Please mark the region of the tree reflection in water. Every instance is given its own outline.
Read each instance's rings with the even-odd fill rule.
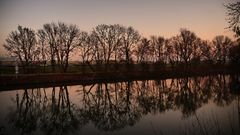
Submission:
[[[21,134],[34,132],[39,129],[43,130],[47,134],[61,134],[67,132],[82,126],[87,123],[86,119],[84,118],[84,114],[80,115],[80,117],[76,114],[79,112],[73,103],[70,102],[67,86],[63,86],[58,88],[59,90],[57,94],[54,86],[52,90],[51,98],[46,95],[45,89],[40,89],[24,90],[24,92],[20,97],[17,93],[15,103],[16,101],[17,106],[15,111],[9,114],[9,119],[12,124],[17,128],[18,128]]]
[[[90,114],[91,116],[89,117],[96,127],[101,130],[107,131],[111,131],[124,128],[125,126],[134,124],[139,120],[141,115],[134,104],[131,103],[131,99],[132,99],[131,95],[130,82],[125,82],[127,83],[119,83],[111,85],[107,84],[108,83],[102,84],[97,84],[95,92],[84,92],[85,95],[83,97],[87,97],[85,101],[86,102],[84,110]]]
[[[65,134],[79,130],[91,122],[98,129],[104,131],[113,131],[122,129],[126,127],[135,125],[141,118],[148,114],[155,114],[164,112],[168,110],[181,110],[183,118],[187,118],[196,114],[197,109],[208,103],[209,101],[213,101],[218,106],[222,106],[229,105],[234,100],[239,99],[240,77],[236,75],[227,76],[221,75],[216,76],[198,77],[177,79],[159,80],[151,81],[153,80],[125,82],[96,84],[89,86],[80,86],[78,93],[81,100],[77,103],[72,103],[69,94],[68,86],[55,87],[47,94],[45,88],[29,89],[25,89],[22,94],[17,94],[14,103],[16,104],[16,108],[10,112],[8,118],[10,123],[23,134],[27,133],[42,132],[46,134]],[[239,121],[240,123],[240,119],[238,115]]]

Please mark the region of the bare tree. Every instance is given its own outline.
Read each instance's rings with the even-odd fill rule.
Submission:
[[[131,56],[133,52],[133,50],[135,46],[139,41],[141,37],[139,33],[131,27],[127,27],[129,28],[124,28],[124,31],[122,39],[122,46],[121,50],[124,56],[125,56],[125,60],[127,64],[129,64],[132,58],[131,57]]]
[[[189,65],[190,60],[194,57],[196,50],[196,46],[197,48],[196,44],[198,41],[198,39],[196,35],[192,32],[186,29],[181,29],[180,31],[180,35],[176,36],[176,40],[174,40],[175,42],[175,49],[177,54],[180,59],[180,60],[184,62],[186,66]]]
[[[228,18],[229,28],[232,28],[233,30],[236,34],[236,36],[240,36],[240,30],[239,26],[240,20],[240,2],[234,2],[224,5],[227,9],[227,14]]]
[[[151,45],[153,49],[155,57],[156,57],[156,61],[161,62],[159,61],[163,61],[164,57],[163,59],[164,54],[163,56],[164,52],[164,43],[165,39],[163,37],[159,36],[160,37],[155,36],[151,36]]]
[[[18,58],[20,62],[24,69],[25,71],[25,67],[29,66],[35,59],[36,57],[39,53],[39,51],[37,51],[36,44],[36,36],[34,30],[31,29],[26,27],[18,26],[18,28],[16,31],[12,31],[9,35],[6,40],[6,43],[3,45],[5,49],[9,52],[11,56],[14,56]]]
[[[90,37],[87,32],[81,32],[79,38],[80,42],[79,40],[79,44],[78,49],[79,47],[78,54],[80,55],[81,61],[83,64],[91,62],[93,59],[93,44],[92,46]]]
[[[70,55],[70,54],[79,44],[79,35],[80,31],[78,27],[75,25],[68,25],[62,22],[58,22],[56,25],[56,23],[44,24],[43,29],[38,31],[40,32],[43,37],[41,38],[47,40],[44,42],[48,43],[49,47],[49,51],[51,62],[52,68],[54,72],[55,68],[55,59],[57,59],[57,61],[58,67],[62,70],[60,71],[66,72],[68,67],[68,63]]]
[[[200,50],[201,55],[200,53],[201,59],[201,60],[208,61],[208,62],[212,62],[213,60],[213,51],[211,42],[204,40],[203,39],[199,45],[200,47],[201,52]]]
[[[240,25],[239,27],[240,21],[240,3],[239,1],[237,2],[238,1],[234,2],[224,5],[227,9],[227,12],[229,27],[227,27],[233,29],[234,33],[235,31],[235,36],[238,37],[237,43],[236,46],[232,47],[230,50],[231,54],[230,52],[230,58],[232,63],[240,63],[239,60],[240,62],[240,48],[239,50],[240,46]]]
[[[102,64],[103,60],[104,62],[103,57],[104,59],[103,54],[103,48],[101,48],[99,44],[100,44],[98,40],[98,38],[95,34],[91,33],[90,36],[90,43],[92,47],[92,51],[93,59],[96,63],[97,64]]]
[[[68,25],[64,23],[60,22],[58,24],[57,30],[58,28],[58,43],[54,48],[56,53],[58,64],[58,65],[63,72],[66,72],[69,64],[68,62],[69,62],[70,53],[79,45],[79,35],[80,31],[78,27],[75,25]]]
[[[232,47],[233,43],[229,37],[224,36],[220,35],[221,36],[217,36],[213,39],[212,43],[213,41],[214,55],[215,61],[217,61],[219,63],[225,64],[228,58],[229,53],[229,49]]]
[[[229,53],[229,57],[231,64],[236,64],[234,65],[240,64],[240,52],[239,54],[240,50],[240,44],[239,46],[237,42],[235,42],[235,45],[230,48]]]
[[[175,45],[174,42],[175,44],[174,38],[170,38],[172,39],[165,39],[165,45],[166,51],[165,49],[164,56],[165,54],[167,61],[166,59],[166,63],[170,63],[172,68],[174,67],[174,63],[176,63],[177,59],[177,57],[174,45]]]
[[[140,63],[142,63],[148,60],[148,56],[149,54],[151,49],[150,48],[150,40],[149,40],[146,38],[142,38],[140,43],[138,45],[135,51],[135,54],[137,58],[137,62]]]
[[[97,26],[96,26],[92,32],[91,36],[92,40],[96,43],[94,49],[94,53],[95,51],[97,56],[94,58],[96,58],[100,60],[101,55],[103,57],[103,61],[107,68],[109,66],[110,60],[115,59],[116,62],[116,57],[121,44],[121,40],[122,36],[123,27],[117,24],[113,25],[108,25],[102,24]]]
[[[87,32],[81,32],[79,38],[79,45],[77,50],[77,54],[81,55],[80,56],[80,60],[82,63],[82,71],[85,72],[85,67],[88,65],[91,70],[94,71],[94,68],[92,68],[91,63],[94,59],[97,54],[95,54],[94,49],[95,45],[94,41]],[[96,52],[98,52],[97,50]]]
[[[52,71],[55,71],[55,62],[56,64],[55,60],[56,58],[55,45],[56,47],[58,40],[57,42],[58,34],[57,36],[58,32],[58,28],[56,24],[54,23],[48,23],[43,25],[43,29],[38,30],[38,34],[41,41],[42,40],[41,42],[45,42],[47,44],[46,48],[47,50],[47,54],[49,54],[51,64],[52,68]],[[44,40],[46,41],[43,41]]]
[[[39,62],[40,60],[43,65],[44,63],[44,72],[45,70],[46,62],[47,62],[49,54],[48,51],[48,43],[46,41],[46,33],[42,30],[38,30],[37,36],[38,38],[38,49],[40,52],[40,54],[38,58],[39,58]]]

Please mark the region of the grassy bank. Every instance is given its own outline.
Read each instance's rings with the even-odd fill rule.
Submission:
[[[144,65],[149,67],[134,69],[134,68],[128,71],[118,70],[91,72],[85,72],[51,73],[46,73],[24,74],[20,74],[17,76],[14,74],[2,74],[0,77],[0,89],[3,90],[31,87],[41,87],[54,86],[65,85],[84,84],[88,84],[104,82],[130,81],[133,80],[142,80],[159,79],[176,78],[196,76],[201,76],[221,74],[236,74],[240,73],[239,67],[225,66],[215,66],[217,65],[209,66],[203,66],[183,68],[181,66],[173,68],[167,67],[163,68],[163,67],[160,68],[156,66],[150,65]],[[138,66],[134,65],[135,68]]]

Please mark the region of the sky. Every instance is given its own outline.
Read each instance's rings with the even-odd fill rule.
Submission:
[[[229,25],[226,20],[226,8],[222,5],[236,0],[0,0],[0,56],[4,56],[7,54],[3,47],[5,40],[10,32],[16,30],[18,25],[20,25],[31,28],[35,30],[42,28],[43,24],[47,23],[60,21],[65,23],[78,25],[80,29],[89,32],[96,26],[100,24],[120,24],[126,26],[132,26],[141,34],[146,37],[153,35],[162,36],[169,38],[178,34],[181,27],[182,28],[186,28],[196,33],[201,39],[212,40],[217,35],[225,35],[234,38],[233,34],[230,30],[225,28]]]

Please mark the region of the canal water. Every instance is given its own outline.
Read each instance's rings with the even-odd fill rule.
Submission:
[[[124,82],[108,83],[101,83],[97,84],[68,86],[64,85],[56,87],[41,88],[23,89],[4,91],[0,92],[0,134],[6,135],[10,134],[15,135],[25,134],[38,135],[44,134],[55,135],[63,134],[68,135],[82,134],[85,135],[130,135],[134,134],[145,135],[186,135],[199,134],[205,135],[218,134],[222,135],[231,134],[240,134],[240,77],[236,75],[217,75],[213,76],[197,77],[180,78],[161,80],[128,81]]]

